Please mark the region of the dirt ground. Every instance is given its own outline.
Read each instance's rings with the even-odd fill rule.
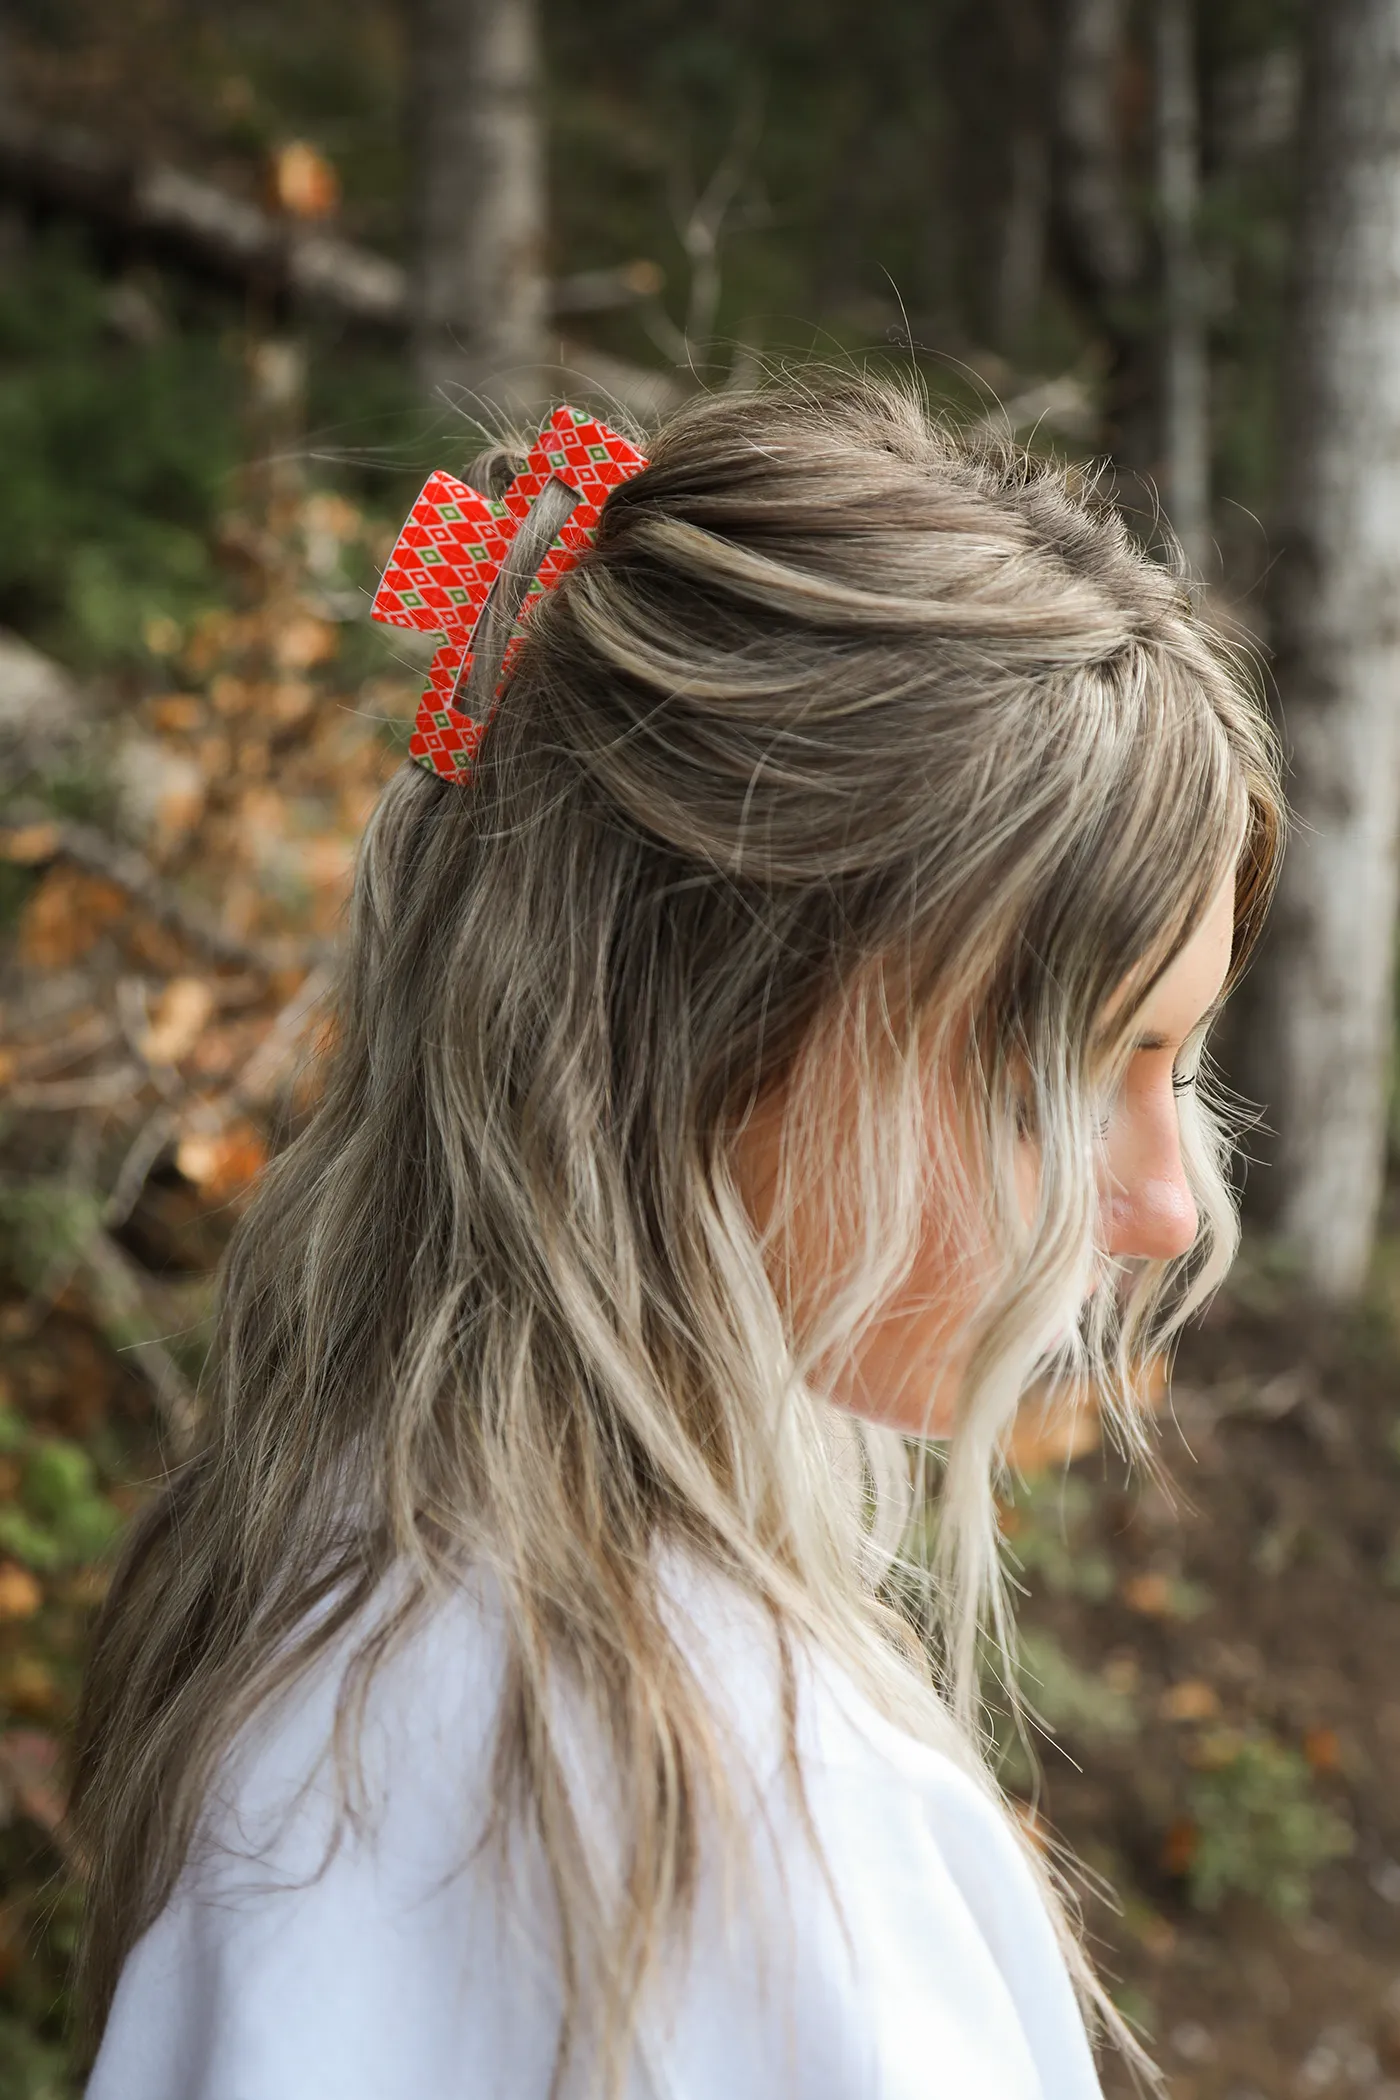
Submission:
[[[1400,1519],[1400,1360],[1384,1305],[1346,1323],[1321,1321],[1290,1306],[1287,1288],[1275,1285],[1222,1298],[1182,1347],[1162,1441],[1164,1481],[1127,1483],[1119,1464],[1101,1453],[1077,1462],[1070,1476],[1091,1483],[1072,1541],[1076,1555],[1105,1555],[1113,1573],[1101,1596],[1050,1594],[1033,1580],[1023,1618],[1124,1698],[1132,1720],[1116,1734],[1068,1729],[1043,1753],[1045,1817],[1087,1864],[1117,1884],[1120,1909],[1090,1898],[1086,1916],[1121,2004],[1147,2028],[1174,2100],[1293,2100],[1293,2096],[1361,2095],[1400,2100]],[[1237,1889],[1210,1912],[1194,1907],[1186,1872],[1197,1837],[1180,1810],[1192,1777],[1233,1741],[1258,1732],[1300,1754],[1310,1779],[1309,1813],[1338,1810],[1354,1831],[1352,1852],[1315,1873],[1308,1913],[1289,1919]],[[1110,2094],[1132,2088],[1109,2066]]]
[[[1162,1479],[1129,1478],[1115,1457],[1098,1451],[1038,1480],[1007,1517],[1028,1592],[1020,1613],[1033,1653],[1058,1655],[1074,1677],[1070,1702],[1046,1680],[1043,1712],[1060,1702],[1057,1738],[1042,1744],[1041,1818],[1118,1897],[1087,1896],[1086,1919],[1104,1973],[1165,2071],[1171,2100],[1400,2100],[1400,1285],[1388,1292],[1383,1259],[1378,1287],[1362,1316],[1328,1323],[1297,1308],[1286,1285],[1242,1276],[1183,1346],[1161,1438]],[[74,2100],[62,2005],[77,1899],[61,1850],[62,1746],[96,1588],[81,1562],[36,1580],[0,1555],[0,1950],[0,2100]],[[94,1453],[116,1511],[133,1506],[150,1411],[140,1382],[81,1318],[58,1307],[34,1329],[22,1298],[0,1302],[0,1376],[17,1417]],[[129,1251],[172,1293],[196,1287],[214,1252],[187,1191],[152,1183],[124,1238]],[[1269,1746],[1262,1805],[1225,1800],[1223,1829],[1202,1833],[1196,1787],[1255,1740]],[[1202,1910],[1199,1868],[1225,1860],[1223,1899]],[[1348,1853],[1314,1868],[1321,1832],[1338,1824]],[[1125,2100],[1132,2083],[1111,2061],[1104,2067],[1109,2100]],[[1305,1899],[1291,1916],[1276,1907],[1289,1890]]]

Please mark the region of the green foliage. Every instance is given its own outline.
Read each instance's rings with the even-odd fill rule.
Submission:
[[[71,2067],[69,2051],[63,2044],[41,2037],[27,2020],[0,2015],[0,2100],[77,2100],[80,2085]]]
[[[71,2028],[71,1996],[66,1979],[76,1947],[82,1907],[82,1892],[72,1879],[35,1886],[33,1862],[24,1865],[9,1833],[5,1840],[15,1855],[2,1863],[16,1875],[19,1896],[29,1913],[29,1943],[17,1966],[6,1979],[4,2011],[0,2011],[0,2100],[78,2100],[82,2088],[69,2043]]]
[[[233,505],[246,449],[244,331],[229,327],[233,307],[160,315],[151,340],[130,341],[114,327],[112,285],[77,238],[46,236],[0,266],[0,455],[5,461],[5,500],[0,506],[0,619],[75,667],[111,671],[148,662],[145,634],[162,618],[187,624],[199,609],[228,595],[217,546],[216,523]],[[317,454],[321,479],[365,478],[388,515],[404,508],[408,484],[415,482],[428,419],[411,401],[402,359],[381,350],[311,357],[308,451]],[[90,782],[66,782],[77,814],[102,814]]]
[[[1113,1592],[1115,1572],[1107,1555],[1084,1542],[1083,1535],[1093,1508],[1093,1492],[1089,1483],[1073,1473],[1054,1472],[1039,1475],[1018,1485],[1009,1526],[1012,1558],[1033,1587],[1038,1581],[1050,1594],[1077,1597],[1089,1602],[1101,1602]]]
[[[0,1503],[0,1551],[42,1575],[81,1565],[100,1557],[113,1541],[120,1527],[119,1515],[100,1490],[93,1461],[83,1447],[63,1438],[37,1435],[14,1410],[0,1409],[0,1450],[20,1461],[19,1499]]]
[[[1139,1721],[1133,1700],[1127,1692],[1098,1673],[1081,1669],[1053,1637],[1041,1630],[1023,1633],[1018,1661],[1021,1690],[1028,1703],[1051,1728],[1088,1740],[1122,1737],[1134,1733]]]
[[[1020,1713],[993,1696],[990,1702],[997,1768],[1003,1784],[1019,1794],[1031,1791],[1034,1780],[1033,1732],[1037,1727],[1086,1745],[1130,1736],[1138,1728],[1138,1715],[1131,1696],[1100,1673],[1081,1668],[1054,1637],[1041,1628],[1022,1632],[1017,1651],[1017,1697]]]
[[[34,870],[7,862],[0,862],[0,935],[9,935],[17,923],[36,885],[38,878]]]
[[[1193,1902],[1201,1909],[1214,1910],[1232,1891],[1253,1896],[1284,1917],[1297,1917],[1309,1908],[1313,1875],[1324,1865],[1351,1852],[1355,1840],[1349,1825],[1335,1810],[1317,1799],[1310,1769],[1300,1754],[1262,1732],[1207,1741],[1205,1764],[1192,1776],[1187,1805],[1197,1835],[1186,1878]]]
[[[215,580],[207,528],[237,457],[237,372],[226,347],[207,332],[168,330],[148,344],[125,341],[112,329],[107,287],[76,241],[49,236],[0,275],[0,454],[5,460],[6,500],[0,507],[0,622],[22,629],[72,662],[107,665],[140,655],[142,623],[155,611],[185,607],[208,596]]]
[[[1140,1987],[1131,1983],[1120,1981],[1112,1983],[1110,1993],[1113,2003],[1124,2019],[1150,2048],[1158,2024],[1159,2016],[1155,2001]]]
[[[101,1224],[101,1204],[94,1192],[52,1179],[40,1178],[0,1182],[0,1256],[19,1282],[30,1291],[42,1289],[54,1273],[76,1266]]]

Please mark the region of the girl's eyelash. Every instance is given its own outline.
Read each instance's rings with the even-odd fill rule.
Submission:
[[[1171,1082],[1173,1094],[1182,1095],[1194,1090],[1198,1076],[1198,1071],[1194,1070],[1188,1073],[1173,1073]],[[1095,1118],[1099,1136],[1103,1137],[1107,1135],[1112,1119],[1112,1106]]]

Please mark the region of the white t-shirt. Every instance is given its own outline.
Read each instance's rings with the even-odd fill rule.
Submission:
[[[498,1854],[479,1847],[503,1654],[499,1612],[481,1590],[466,1590],[435,1610],[374,1677],[361,1742],[368,1808],[326,1856],[337,1793],[325,1758],[345,1650],[333,1650],[244,1737],[207,1812],[205,1832],[167,1907],[128,1958],[87,2094],[89,2100],[547,2100],[559,2025],[555,1922],[542,1862],[522,1844],[506,1903]],[[777,1669],[755,1612],[707,1577],[685,1599],[683,1646],[742,1740],[749,1868],[737,1886],[702,1861],[692,1933],[640,2026],[627,2100],[1101,2100],[1090,2049],[1052,1926],[1017,1841],[977,1784],[945,1757],[889,1726],[840,1670],[810,1655],[798,1667],[798,1749],[819,1859],[781,1766]],[[586,1755],[570,1783],[587,1797]],[[600,1805],[591,1842],[610,1826]]]

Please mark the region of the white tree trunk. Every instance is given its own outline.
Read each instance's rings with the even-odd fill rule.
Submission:
[[[1163,319],[1160,372],[1164,493],[1168,518],[1197,575],[1205,571],[1210,555],[1208,358],[1197,233],[1199,193],[1199,115],[1195,59],[1194,0],[1155,0],[1156,177]]]
[[[1400,739],[1400,110],[1400,0],[1312,0],[1298,285],[1292,324],[1292,391],[1283,431],[1285,489],[1274,605],[1278,687],[1297,819],[1270,936],[1252,992],[1245,1075],[1278,1139],[1263,1206],[1300,1257],[1306,1282],[1335,1302],[1354,1299],[1365,1281],[1382,1187],[1391,1045]]]
[[[477,396],[533,404],[542,389],[540,369],[546,359],[545,196],[536,0],[418,0],[412,17],[414,96],[410,111],[418,209],[416,272],[415,357],[420,383],[427,394],[468,408]]]

